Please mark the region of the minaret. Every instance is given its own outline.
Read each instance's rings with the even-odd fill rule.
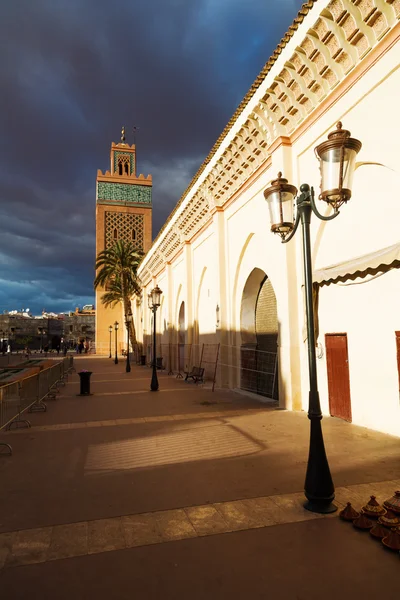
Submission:
[[[96,186],[96,256],[103,250],[110,247],[118,240],[131,241],[137,249],[146,253],[151,246],[152,238],[152,176],[136,175],[136,146],[127,144],[125,140],[125,128],[122,127],[120,143],[111,143],[110,162],[110,170],[103,174],[101,170],[97,171]],[[119,322],[118,338],[119,348],[126,347],[126,334],[123,319],[122,305],[117,305],[113,308],[105,308],[101,301],[104,290],[98,289],[96,293],[96,354],[108,354],[110,341],[109,326],[113,325],[115,321]],[[112,337],[112,352],[115,353],[115,333],[113,328]]]

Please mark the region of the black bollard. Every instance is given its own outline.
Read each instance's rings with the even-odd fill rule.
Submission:
[[[80,394],[78,395],[91,395],[90,388],[90,379],[92,372],[88,371],[82,371],[78,373],[78,374],[80,378]]]

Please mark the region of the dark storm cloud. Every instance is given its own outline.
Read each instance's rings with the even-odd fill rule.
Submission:
[[[28,307],[35,312],[42,310],[68,310],[93,300],[92,282],[95,247],[95,180],[97,169],[108,170],[110,142],[118,141],[121,124],[126,124],[128,142],[133,143],[132,128],[137,125],[138,171],[153,175],[153,232],[155,236],[258,73],[289,26],[301,4],[299,0],[188,0],[15,0],[3,4],[0,26],[1,61],[0,66],[0,310]]]

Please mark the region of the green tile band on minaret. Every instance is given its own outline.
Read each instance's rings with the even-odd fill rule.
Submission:
[[[97,201],[107,200],[113,202],[119,202],[137,204],[144,204],[151,207],[152,201],[152,187],[132,184],[128,184],[108,182],[97,182]]]

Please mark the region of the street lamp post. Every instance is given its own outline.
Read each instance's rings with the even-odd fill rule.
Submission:
[[[42,353],[43,347],[43,327],[39,327],[38,329],[38,333],[40,333],[40,353]]]
[[[150,387],[151,391],[158,391],[159,387],[156,368],[156,312],[161,302],[160,302],[162,291],[157,285],[151,292],[148,296],[148,304],[149,308],[153,313],[153,350],[152,373],[151,385]]]
[[[115,334],[115,358],[114,360],[115,364],[118,364],[118,360],[117,343],[117,333],[119,325],[119,324],[116,320],[114,324]]]
[[[130,324],[132,320],[132,314],[130,306],[126,315],[126,319],[127,337],[127,351],[126,368],[126,372],[130,372],[131,370],[130,362],[129,345],[129,332]]]
[[[315,204],[313,188],[306,184],[301,185],[300,192],[296,199],[296,219],[293,218],[294,201],[298,190],[278,173],[278,178],[271,182],[271,186],[263,192],[269,207],[271,223],[271,231],[281,236],[283,244],[289,242],[296,232],[301,220],[303,235],[303,249],[308,348],[309,382],[310,386],[308,416],[310,420],[310,434],[309,453],[305,483],[306,509],[318,513],[333,513],[337,508],[332,502],[335,496],[333,483],[325,450],[321,423],[322,417],[317,380],[314,315],[312,297],[313,288],[310,234],[310,224],[312,211],[320,220],[327,221],[337,217],[339,213],[339,208],[351,198],[351,188],[357,154],[361,148],[361,141],[350,137],[350,132],[342,129],[342,125],[339,121],[336,130],[328,135],[328,140],[317,146],[315,151],[320,161],[321,183],[320,199],[326,201],[333,209],[333,214],[326,216],[320,214]]]
[[[112,342],[112,332],[113,328],[111,324],[109,327],[110,340],[109,338],[109,358],[112,358],[112,346],[111,348]]]

